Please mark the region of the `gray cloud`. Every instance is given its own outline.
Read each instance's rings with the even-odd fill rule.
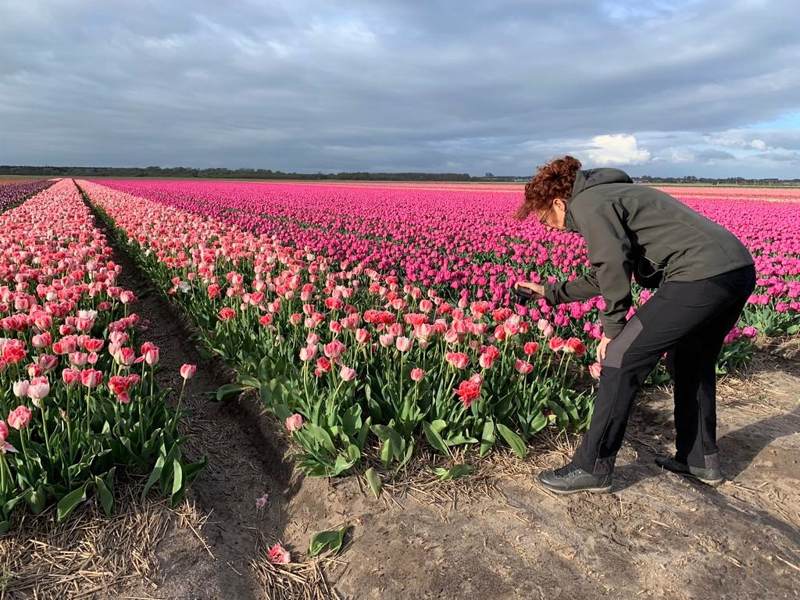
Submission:
[[[733,160],[737,157],[730,152],[713,148],[698,151],[695,155],[697,159],[703,161],[726,160]]]
[[[791,162],[782,158],[800,147],[800,133],[789,126],[749,128],[800,111],[800,73],[795,66],[800,44],[794,29],[795,5],[788,1],[708,1],[580,2],[576,0],[436,2],[410,3],[405,1],[330,3],[320,1],[167,3],[87,0],[71,3],[6,1],[0,26],[0,164],[56,164],[242,166],[302,170],[439,170],[525,174],[550,156],[571,151],[590,163],[631,158],[631,173],[795,176]],[[597,153],[597,138],[626,141],[629,152]]]
[[[785,162],[792,163],[796,165],[800,165],[800,152],[794,151],[772,151],[763,153],[756,155],[763,160]]]

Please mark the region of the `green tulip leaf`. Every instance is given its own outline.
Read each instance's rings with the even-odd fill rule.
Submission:
[[[438,431],[434,428],[434,424],[423,421],[422,425],[426,438],[431,446],[442,454],[449,456],[451,454],[449,449]]]
[[[94,479],[98,497],[105,514],[108,516],[112,515],[114,500],[112,492],[101,477],[96,476]]]
[[[457,479],[470,474],[474,471],[474,466],[467,464],[457,464],[449,468],[435,468],[434,471],[439,479],[443,481]]]
[[[237,395],[246,390],[251,389],[249,386],[238,384],[225,384],[217,389],[216,394],[216,401],[222,401],[227,400]]]
[[[343,545],[345,535],[349,527],[346,526],[337,530],[323,531],[316,534],[312,537],[309,547],[309,555],[312,557],[319,555],[323,551],[330,551],[334,553],[338,553]]]
[[[481,437],[480,456],[483,457],[487,455],[496,442],[495,425],[492,420],[487,420],[484,424]]]
[[[527,448],[521,437],[506,426],[499,423],[497,425],[497,430],[512,449],[517,456],[524,458],[527,453]]]
[[[382,483],[380,478],[374,468],[368,468],[365,473],[365,477],[370,488],[376,499],[381,495],[382,489]]]
[[[88,481],[80,487],[65,495],[57,504],[57,521],[60,522],[70,515],[80,503],[86,500],[89,483]]]

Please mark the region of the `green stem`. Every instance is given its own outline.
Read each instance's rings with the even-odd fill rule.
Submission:
[[[142,403],[146,400],[151,400],[154,396],[154,380],[155,366],[152,366],[150,372],[151,375],[150,380],[150,396],[146,399],[140,398],[137,404],[138,419],[140,443],[140,447],[144,448],[145,436],[145,424],[143,423],[142,412]]]
[[[42,402],[40,409],[42,414],[42,426],[44,434],[48,456],[48,460],[52,465],[52,455],[50,446],[49,435],[47,425],[47,413],[43,401],[39,401]]]
[[[309,361],[305,361],[303,367],[303,380],[304,402],[304,406],[307,418],[312,415],[310,413],[311,407],[308,390],[308,381]]]
[[[186,380],[183,380],[182,386],[177,405],[173,416],[173,420],[171,428],[172,434],[174,437],[177,427],[178,417],[180,410],[182,399],[184,392],[186,384]]]
[[[562,391],[566,386],[566,378],[568,374],[568,369],[570,364],[573,357],[572,354],[569,354],[565,365],[564,372],[562,376],[561,383]]]
[[[26,477],[30,480],[30,470],[28,462],[28,452],[26,440],[26,433],[27,429],[19,431],[20,435],[20,439],[23,457],[24,457],[23,463]]]
[[[71,465],[74,461],[74,453],[71,429],[70,399],[70,388],[68,387],[66,391],[66,408],[65,412],[66,418],[66,423],[68,442],[68,454],[70,459],[69,461]]]
[[[6,492],[6,468],[5,450],[0,449],[0,491],[5,498]],[[9,472],[9,480],[10,478],[10,470]]]
[[[92,415],[91,406],[92,399],[91,394],[91,388],[87,388],[86,405],[86,410],[87,414],[86,421],[86,430],[87,436],[91,436],[91,419]]]
[[[403,399],[403,388],[404,384],[403,369],[404,357],[405,353],[401,351],[400,362],[400,373],[399,378],[400,376],[399,393],[399,403],[402,407]]]

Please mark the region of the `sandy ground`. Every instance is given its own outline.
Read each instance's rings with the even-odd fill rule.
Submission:
[[[210,464],[194,483],[186,505],[173,512],[163,502],[130,500],[114,523],[87,506],[77,526],[57,531],[35,519],[15,537],[0,541],[2,598],[270,598],[436,599],[477,598],[799,598],[800,592],[800,362],[792,346],[758,353],[747,373],[721,381],[719,393],[719,436],[727,482],[714,489],[661,470],[652,462],[656,452],[669,452],[673,440],[670,391],[650,390],[637,404],[617,466],[612,494],[557,497],[536,486],[534,476],[542,468],[564,464],[575,440],[562,437],[542,442],[525,461],[499,451],[477,464],[477,473],[456,482],[437,483],[422,460],[386,486],[381,498],[375,500],[357,475],[331,481],[304,477],[291,466],[291,446],[280,426],[268,417],[256,418],[249,400],[222,404],[210,400],[227,375],[218,364],[202,359],[174,311],[155,292],[143,286],[130,261],[118,255],[127,278],[121,283],[140,295],[139,312],[147,317],[145,336],[162,346],[161,385],[179,388],[178,366],[186,361],[201,365],[188,390],[187,455],[207,455]],[[308,561],[305,553],[312,533],[349,524],[346,547],[336,560]],[[299,564],[286,569],[273,567],[264,559],[267,546],[281,540]],[[268,494],[267,506],[258,510],[255,499]]]

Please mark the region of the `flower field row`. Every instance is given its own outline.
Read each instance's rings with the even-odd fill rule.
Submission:
[[[764,200],[788,202],[800,202],[800,188],[792,187],[753,187],[705,186],[658,186],[663,190],[672,195],[688,198],[711,198],[754,200]]]
[[[114,480],[139,474],[149,476],[144,492],[157,483],[176,501],[200,465],[186,465],[180,460],[180,438],[176,431],[177,413],[164,402],[165,394],[154,386],[153,372],[159,361],[159,349],[149,342],[139,343],[135,326],[140,317],[128,311],[135,294],[117,285],[121,268],[111,260],[111,250],[72,180],[62,180],[0,216],[0,447],[0,529],[8,529],[14,509],[26,504],[35,514],[56,503],[58,519],[64,518],[93,491],[106,512],[112,511]]]
[[[31,181],[0,183],[0,212],[1,212],[14,205],[26,198],[34,195],[50,186],[53,182],[49,180],[36,180]]]
[[[554,324],[542,314],[493,306],[481,300],[449,302],[432,288],[425,289],[359,264],[341,264],[314,253],[284,246],[270,235],[253,233],[219,218],[178,209],[89,182],[78,182],[92,203],[107,215],[149,276],[168,291],[198,326],[207,344],[240,372],[240,384],[227,389],[258,388],[268,407],[283,419],[305,452],[301,464],[313,475],[338,475],[356,465],[366,445],[378,442],[384,463],[405,463],[422,435],[438,451],[447,454],[451,446],[477,444],[485,454],[500,438],[524,455],[526,440],[552,422],[561,427],[585,427],[591,414],[590,394],[576,390],[574,382],[586,365],[586,344],[575,336],[558,336]]]

